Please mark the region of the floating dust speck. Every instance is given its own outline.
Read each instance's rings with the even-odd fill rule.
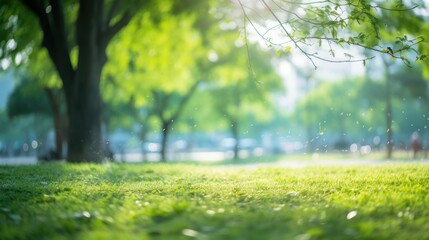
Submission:
[[[217,212],[213,210],[212,210],[208,210],[205,212],[209,215],[213,215]]]
[[[349,212],[346,217],[347,219],[348,220],[349,220],[357,216],[357,211],[353,210],[354,211]]]
[[[91,214],[87,211],[83,211],[82,213],[82,217],[83,216],[87,218],[90,218],[91,216]]]
[[[285,205],[283,204],[278,205],[277,207],[273,208],[273,211],[278,211],[282,210]]]
[[[196,237],[198,234],[198,232],[192,229],[183,229],[182,232],[183,235],[190,237]]]

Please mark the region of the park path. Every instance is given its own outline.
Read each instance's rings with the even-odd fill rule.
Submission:
[[[404,164],[429,164],[429,159],[411,160],[374,160],[368,159],[370,160],[364,159],[366,160],[358,159],[337,159],[335,160],[308,160],[284,161],[268,163],[260,163],[244,164],[243,166],[250,168],[271,167],[296,168],[312,167],[336,166],[382,166]]]
[[[429,159],[419,159],[411,160],[413,159],[403,160],[387,160],[355,159],[352,158],[348,159],[341,159],[329,160],[325,159],[309,160],[286,160],[277,162],[261,163],[253,163],[233,165],[239,167],[251,168],[268,167],[299,168],[309,167],[314,166],[321,166],[319,167],[328,166],[371,166],[384,165],[407,164],[429,164]],[[15,157],[11,158],[0,158],[0,166],[5,165],[34,165],[38,163],[38,162],[36,157]],[[131,160],[125,162],[139,162]],[[214,161],[212,158],[207,161]]]
[[[37,157],[33,156],[21,156],[19,157],[10,157],[4,158],[6,157],[0,157],[0,166],[5,165],[34,165],[38,163]]]

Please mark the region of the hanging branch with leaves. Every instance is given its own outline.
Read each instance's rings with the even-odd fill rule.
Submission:
[[[367,57],[356,58],[353,54],[345,52],[343,56],[338,56],[337,52],[341,49],[356,47],[384,54],[388,54],[394,59],[401,59],[405,64],[410,65],[409,57],[412,52],[415,56],[417,62],[426,59],[426,55],[421,55],[416,47],[426,42],[424,37],[411,34],[407,32],[399,32],[391,46],[385,46],[386,41],[382,33],[386,29],[395,28],[395,26],[387,26],[385,15],[393,13],[409,14],[419,20],[419,16],[413,11],[423,7],[423,3],[419,5],[406,6],[400,1],[396,1],[395,5],[391,6],[384,2],[377,3],[369,1],[347,0],[315,0],[311,1],[275,0],[266,0],[250,1],[236,0],[246,21],[250,23],[251,29],[264,40],[267,46],[276,48],[279,53],[290,53],[291,49],[296,49],[307,57],[314,67],[317,68],[315,60],[330,62],[361,62],[365,65],[368,60],[375,58],[375,54]]]

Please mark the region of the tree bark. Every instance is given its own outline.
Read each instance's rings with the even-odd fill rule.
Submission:
[[[61,110],[61,97],[57,95],[62,93],[58,92],[60,90],[56,90],[57,92],[54,92],[55,90],[48,88],[45,88],[45,91],[48,97],[51,106],[53,117],[54,128],[55,136],[55,150],[54,154],[55,159],[61,159],[63,156],[63,146],[65,138],[66,117],[63,114]]]
[[[89,74],[84,71],[80,75],[78,70],[77,76],[81,76],[80,81],[86,81],[81,84],[88,84],[89,86],[81,88],[80,92],[75,91],[73,98],[73,104],[69,105],[69,114],[70,118],[69,127],[70,130],[69,135],[68,162],[100,162],[103,157],[103,149],[101,143],[101,115],[102,111],[101,102],[101,98],[99,88],[95,81],[98,78],[96,73]]]
[[[70,119],[70,123],[68,161],[73,162],[100,162],[103,157],[103,151],[101,137],[101,124],[102,104],[99,86],[102,68],[105,62],[105,47],[99,42],[98,27],[99,15],[101,10],[95,1],[81,1],[77,23],[77,41],[79,48],[78,64],[74,80],[73,89],[66,90],[68,102],[68,108]]]

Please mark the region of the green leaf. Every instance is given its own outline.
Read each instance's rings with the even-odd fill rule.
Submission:
[[[332,29],[331,33],[332,31],[332,36],[333,38],[337,38],[337,31],[334,27],[334,29]]]
[[[353,55],[352,55],[348,53],[344,53],[345,57],[348,57],[349,59],[353,58]]]

